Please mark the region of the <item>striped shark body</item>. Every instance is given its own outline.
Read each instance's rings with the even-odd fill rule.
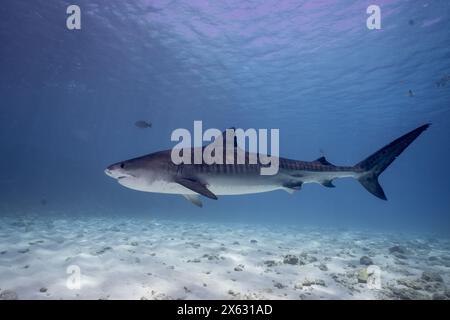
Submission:
[[[115,163],[109,166],[105,171],[107,175],[115,179],[122,185],[128,188],[140,191],[160,193],[178,194],[182,195],[197,206],[202,206],[200,195],[214,200],[223,195],[235,195],[267,192],[281,189],[292,193],[308,183],[318,183],[329,188],[334,188],[333,180],[340,178],[350,177],[356,179],[371,193],[380,199],[387,200],[384,192],[378,181],[379,176],[420,134],[428,128],[430,124],[425,124],[398,138],[354,166],[340,166],[334,165],[327,161],[325,157],[321,157],[313,161],[305,161],[277,158],[279,166],[278,174],[272,175],[261,175],[262,162],[251,163],[249,158],[254,157],[259,160],[260,155],[245,152],[245,163],[238,163],[237,159],[230,163],[224,159],[223,163],[231,164],[174,164],[171,157],[172,150],[165,150],[140,157]],[[238,153],[236,144],[234,153]],[[191,149],[193,155],[195,150]]]

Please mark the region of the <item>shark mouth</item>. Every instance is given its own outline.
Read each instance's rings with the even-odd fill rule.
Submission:
[[[121,179],[133,177],[135,177],[133,178],[137,177],[131,174],[126,174],[128,175],[124,175],[117,177],[117,180],[121,180]]]

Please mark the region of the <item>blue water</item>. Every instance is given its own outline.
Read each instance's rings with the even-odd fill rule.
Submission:
[[[450,75],[450,3],[446,1],[237,1],[118,1],[75,1],[81,7],[82,29],[70,31],[66,27],[66,8],[72,2],[7,0],[0,5],[0,94],[1,98],[0,129],[0,215],[94,215],[145,216],[163,219],[313,226],[435,232],[450,236],[450,81],[438,86],[436,82]],[[124,188],[103,173],[105,167],[111,163],[172,147],[169,134],[176,128],[192,128],[194,120],[202,120],[205,128],[280,128],[280,155],[291,159],[312,160],[324,154],[330,162],[341,165],[353,165],[394,139],[424,123],[433,123],[379,178],[389,200],[383,201],[373,196],[352,179],[337,180],[335,190],[309,184],[293,195],[280,191],[262,194],[220,197],[218,201],[205,200],[203,209],[195,207],[180,196],[139,192]],[[381,6],[382,30],[368,30],[366,8],[374,2]],[[140,129],[133,124],[140,119],[152,121],[152,128]]]

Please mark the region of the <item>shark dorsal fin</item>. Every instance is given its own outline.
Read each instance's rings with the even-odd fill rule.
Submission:
[[[224,148],[226,147],[226,144],[227,130],[233,130],[233,146],[234,148],[238,148],[236,135],[234,133],[236,129],[235,127],[231,127],[229,128],[228,128],[224,131],[223,131],[221,136]]]
[[[226,148],[226,144],[227,130],[233,130],[233,132],[236,130],[235,127],[231,127],[229,128],[228,128],[224,131],[218,136],[209,144],[207,145],[214,145],[218,143],[219,141],[222,143],[222,147],[225,148]],[[234,148],[238,148],[237,139],[236,135],[234,133],[233,136],[233,146]]]
[[[326,160],[327,159],[323,156],[319,158],[314,161],[315,162],[317,162],[323,165],[334,165],[332,164]]]
[[[204,153],[204,157],[214,157],[215,159],[211,158],[211,161],[215,161],[219,158],[224,157],[222,160],[226,163],[230,164],[231,163],[239,162],[241,158],[246,156],[246,151],[239,146],[237,137],[235,132],[236,128],[231,127],[220,133],[217,129],[217,134],[212,142],[208,144],[203,146]],[[237,156],[239,159],[236,159],[236,154]],[[216,151],[218,153],[216,156]]]

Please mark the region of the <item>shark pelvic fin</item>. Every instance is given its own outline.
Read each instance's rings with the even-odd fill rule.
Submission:
[[[335,186],[332,182],[332,180],[323,180],[325,181],[321,182],[322,185],[329,188],[335,188]]]
[[[286,187],[281,188],[288,193],[291,194],[292,194],[296,191],[299,189],[297,189]]]
[[[209,190],[208,190],[206,186],[196,180],[184,178],[178,178],[174,180],[176,181],[175,182],[193,191],[206,197],[217,200],[218,199],[216,195]]]
[[[295,182],[293,183],[287,183],[282,186],[283,190],[291,194],[301,189],[303,182]]]
[[[183,194],[183,197],[187,199],[189,201],[195,205],[199,207],[202,207],[203,205],[199,195],[185,194]]]

